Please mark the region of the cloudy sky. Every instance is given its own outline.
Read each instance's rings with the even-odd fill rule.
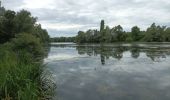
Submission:
[[[51,37],[60,36],[75,36],[79,30],[95,29],[99,27],[100,21],[102,19],[104,19],[106,24],[112,27],[119,24],[123,26],[124,30],[129,31],[132,26],[137,25],[143,30],[147,28],[146,27],[150,26],[151,23],[155,22],[156,24],[170,26],[170,0],[2,0],[2,5],[6,7],[4,8],[11,9],[17,11],[22,10],[20,9],[25,9],[29,10],[32,14],[34,16],[38,17],[38,22],[41,23],[43,28],[47,29]]]

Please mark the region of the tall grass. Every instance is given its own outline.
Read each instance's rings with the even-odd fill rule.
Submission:
[[[11,41],[11,42],[4,44],[0,46],[0,99],[5,100],[39,100],[44,98],[45,92],[48,92],[44,89],[45,85],[49,85],[43,82],[45,79],[42,73],[43,73],[43,66],[41,60],[43,55],[42,46],[39,40],[33,36],[28,34],[21,34],[23,35],[19,36]]]

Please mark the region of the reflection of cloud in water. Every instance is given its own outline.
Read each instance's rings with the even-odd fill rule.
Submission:
[[[55,61],[62,60],[74,59],[80,57],[86,57],[84,56],[72,55],[64,54],[60,54],[58,55],[51,55],[47,57],[49,58],[44,59],[44,62],[47,63]]]
[[[59,48],[61,47],[52,48],[52,52],[46,60],[48,60],[48,65],[49,67],[55,75],[54,76],[58,87],[57,89],[58,95],[61,99],[59,100],[170,100],[170,96],[167,96],[170,91],[170,68],[169,64],[170,58],[170,53],[168,53],[169,49],[167,51],[163,51],[166,49],[149,49],[151,45],[147,49],[135,48],[131,49],[113,48],[109,48],[83,47],[75,49],[70,47],[72,49],[66,48]],[[104,64],[102,65],[101,61],[104,61]],[[124,55],[121,58],[120,55]],[[166,57],[162,56],[166,54]]]

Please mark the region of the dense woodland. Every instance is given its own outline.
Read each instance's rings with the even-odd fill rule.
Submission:
[[[105,26],[105,23],[103,19],[101,22],[100,29],[100,31],[96,30],[94,30],[90,29],[85,32],[81,31],[79,31],[77,36],[76,37],[75,42],[80,43],[104,43],[121,42],[138,42],[136,41],[143,42],[170,42],[170,27],[163,26],[157,25],[154,23],[149,27],[148,27],[146,31],[141,31],[139,27],[137,26],[132,27],[131,32],[126,32],[124,31],[122,26],[120,25],[116,26],[112,28],[108,27],[110,26]]]
[[[49,41],[49,36],[46,30],[41,28],[41,24],[36,24],[37,22],[37,18],[32,16],[30,12],[25,10],[20,10],[22,11],[16,12],[11,10],[7,10],[3,7],[0,7],[0,100],[34,100],[45,99],[46,95],[50,94],[47,91],[51,88],[47,86],[44,86],[49,84],[44,80],[46,80],[44,76],[43,75],[43,67],[42,60],[45,55],[46,50],[45,48]],[[48,87],[48,89],[47,88],[44,87]]]

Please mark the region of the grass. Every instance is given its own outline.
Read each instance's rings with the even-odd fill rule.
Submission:
[[[37,51],[39,50],[37,49],[42,50],[42,47],[37,39],[30,35],[26,35],[14,39],[10,42],[2,45],[0,45],[0,99],[5,100],[44,100],[51,95],[53,87],[54,84],[49,80],[45,74],[43,74],[44,67],[41,60],[42,60],[42,55],[43,57],[42,51]],[[22,42],[24,42],[24,46],[23,44]],[[24,39],[25,41],[22,40]]]

